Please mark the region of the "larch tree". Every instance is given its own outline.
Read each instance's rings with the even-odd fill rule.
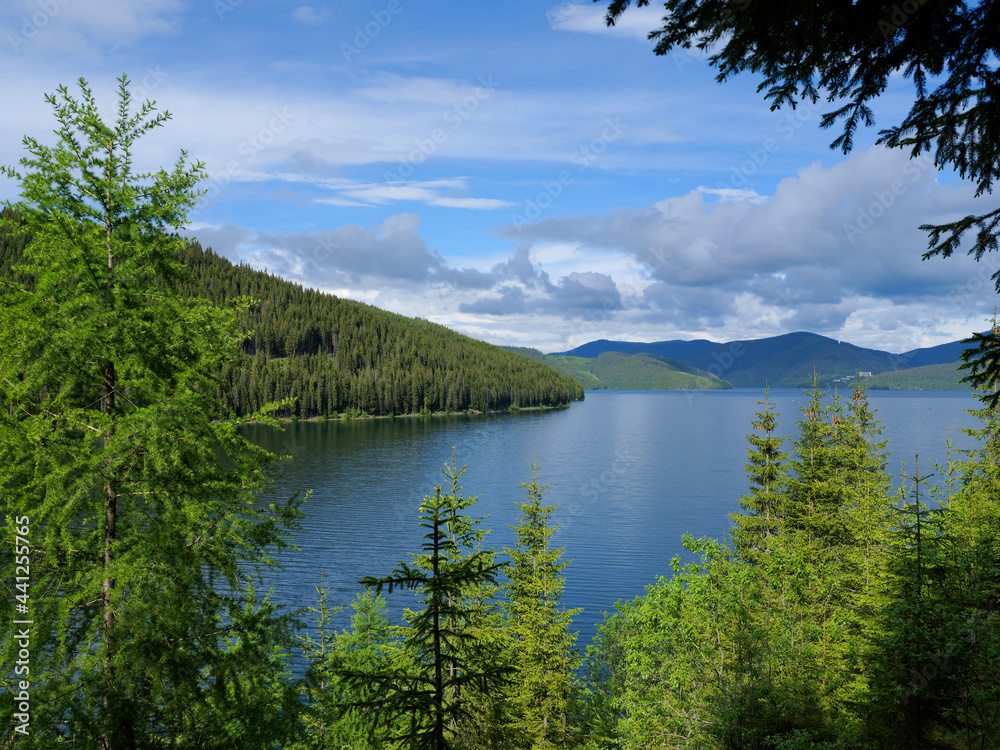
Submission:
[[[292,624],[269,603],[256,601],[251,583],[296,526],[299,500],[272,502],[263,496],[277,459],[240,436],[239,423],[219,419],[216,372],[238,355],[237,311],[179,296],[171,290],[186,271],[177,258],[187,241],[178,234],[197,198],[203,165],[188,163],[183,152],[172,169],[136,174],[133,155],[138,140],[170,119],[148,102],[133,106],[126,76],[121,76],[116,117],[102,121],[93,92],[81,78],[79,101],[64,87],[48,97],[58,125],[53,147],[26,136],[20,168],[2,167],[2,173],[20,183],[19,223],[10,229],[29,237],[16,279],[0,280],[0,504],[12,532],[16,523],[23,545],[8,532],[2,555],[5,580],[14,580],[15,562],[25,570],[27,589],[16,602],[4,599],[7,619],[30,620],[30,729],[19,736],[22,747],[51,748],[62,742],[104,750],[143,747],[270,747],[290,728],[299,701],[284,672]],[[18,651],[13,629],[4,629],[3,654],[9,665]],[[10,699],[0,707],[6,734],[16,730]],[[273,423],[263,412],[253,418]]]

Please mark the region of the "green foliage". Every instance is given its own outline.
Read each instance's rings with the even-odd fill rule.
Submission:
[[[546,361],[546,355],[537,349],[528,347],[508,346],[502,346],[505,350],[528,357],[537,361],[544,362]]]
[[[537,350],[520,347],[503,347],[508,350],[545,363],[561,374],[574,379],[586,390],[619,389],[653,390],[706,389],[718,389],[731,388],[730,384],[707,372],[692,366],[682,361],[644,353],[628,354],[617,352],[604,352],[593,358],[562,355],[545,355]]]
[[[394,635],[393,628],[385,613],[386,603],[384,597],[366,591],[358,595],[352,604],[351,629],[338,632],[332,625],[342,607],[331,608],[328,604],[329,587],[323,586],[321,576],[317,606],[308,609],[315,615],[313,633],[299,638],[309,663],[303,694],[309,706],[304,716],[305,736],[301,743],[288,750],[318,750],[322,748],[349,747],[353,750],[375,750],[383,746],[374,717],[356,707],[373,697],[373,691],[366,685],[351,684],[340,677],[340,670],[368,673],[382,672],[404,663],[405,658]]]
[[[595,390],[608,389],[608,385],[604,383],[591,372],[590,365],[594,360],[580,357],[557,355],[547,355],[545,362],[562,374],[573,378],[584,388],[588,390]]]
[[[844,626],[834,621],[818,622],[809,601],[811,585],[830,585],[828,573],[793,551],[777,546],[762,565],[745,565],[716,542],[685,537],[685,548],[698,556],[696,561],[683,566],[675,559],[673,576],[649,588],[645,596],[617,607],[618,613],[602,626],[598,649],[606,664],[603,697],[611,701],[614,710],[602,709],[606,718],[610,713],[614,742],[595,745],[626,748],[773,748],[774,737],[805,729],[820,738],[833,736],[837,730],[831,690],[838,682],[837,667],[824,657],[824,645]]]
[[[798,437],[792,441],[793,457],[790,467],[794,474],[789,483],[784,520],[788,533],[800,536],[804,545],[821,556],[832,548],[847,543],[847,534],[840,508],[845,504],[847,485],[839,481],[838,474],[843,467],[844,459],[841,442],[842,432],[838,428],[843,420],[843,413],[838,398],[832,406],[823,405],[825,393],[819,390],[814,379],[813,390],[806,392],[810,399],[801,408],[802,418],[796,422],[799,432]]]
[[[541,505],[545,488],[537,482],[538,465],[532,464],[532,481],[522,484],[528,501],[520,504],[521,520],[517,528],[517,548],[507,550],[510,560],[505,588],[510,660],[518,675],[510,696],[510,724],[517,739],[510,747],[523,747],[532,750],[543,750],[571,745],[574,729],[570,721],[575,712],[572,700],[577,681],[574,674],[580,665],[580,659],[574,647],[576,634],[570,631],[572,618],[582,610],[560,609],[560,599],[564,584],[562,572],[568,563],[561,560],[563,549],[550,549],[550,540],[555,528],[547,524],[555,505]]]
[[[446,495],[439,486],[421,505],[421,527],[426,529],[425,541],[411,563],[401,561],[391,575],[382,578],[366,577],[361,583],[376,590],[401,588],[417,590],[424,608],[410,614],[403,644],[410,661],[406,666],[375,670],[354,666],[344,659],[336,670],[351,691],[370,690],[369,696],[354,703],[357,708],[376,713],[380,723],[387,728],[397,724],[404,728],[391,739],[407,747],[440,750],[456,747],[467,725],[476,719],[469,695],[481,697],[502,693],[511,669],[493,658],[489,642],[478,631],[484,618],[477,597],[483,588],[496,584],[496,576],[502,565],[494,562],[492,552],[478,549],[483,536],[477,524],[464,514],[476,499],[461,497],[458,481],[466,469],[458,469],[453,461],[442,469],[451,486]]]
[[[786,469],[787,454],[781,451],[783,439],[777,435],[777,415],[765,389],[765,400],[758,403],[764,407],[750,424],[759,434],[747,435],[750,445],[747,449],[748,460],[745,465],[751,492],[738,500],[743,513],[730,515],[735,526],[733,534],[735,548],[743,559],[751,561],[758,555],[770,552],[772,538],[781,536],[787,478]]]
[[[76,747],[273,747],[295,722],[299,698],[285,666],[295,624],[254,593],[253,580],[297,526],[299,501],[269,502],[264,494],[277,458],[240,437],[238,422],[218,419],[217,373],[238,357],[237,305],[225,309],[179,296],[186,241],[177,235],[195,201],[203,167],[187,164],[183,153],[171,171],[134,174],[131,155],[138,140],[170,118],[147,102],[133,109],[127,78],[120,78],[116,119],[105,123],[84,80],[79,101],[64,86],[48,98],[58,123],[55,147],[26,137],[21,169],[3,168],[20,183],[22,203],[5,215],[4,231],[11,233],[24,258],[3,283],[0,329],[6,356],[0,359],[0,502],[8,525],[31,527],[25,554],[3,545],[2,566],[5,580],[15,580],[15,566],[30,567],[30,589],[23,598],[31,624],[31,734],[13,735],[12,700],[0,701],[6,737],[19,736],[21,747],[49,748],[72,738]],[[4,658],[13,665],[19,647],[8,627],[1,642]],[[8,622],[17,618],[8,597],[1,608]],[[5,695],[14,688],[9,672],[3,682]],[[252,418],[273,424],[265,410]]]
[[[980,397],[990,408],[996,408],[1000,403],[1000,342],[1000,328],[995,308],[990,331],[983,333],[976,332],[963,343],[976,344],[975,348],[970,348],[963,353],[964,364],[959,368],[970,372],[962,381],[971,383],[982,391]],[[1000,292],[1000,271],[995,276]]]
[[[913,472],[908,500],[900,509],[900,521],[892,537],[893,553],[885,587],[890,598],[879,614],[879,629],[871,649],[872,688],[865,707],[869,731],[881,747],[996,747],[1000,739],[1000,618],[997,611],[997,582],[1000,578],[1000,555],[996,543],[998,498],[996,485],[986,490],[969,476],[947,506],[931,507],[921,503],[921,488],[929,477]],[[997,412],[990,410],[981,414],[986,424],[983,444],[975,452],[980,460],[967,463],[962,470],[979,476],[997,455]]]
[[[628,355],[606,351],[590,362],[589,370],[608,388],[623,389],[650,389],[654,390],[697,389],[720,389],[731,388],[731,384],[677,361],[669,361],[652,355],[642,354]]]

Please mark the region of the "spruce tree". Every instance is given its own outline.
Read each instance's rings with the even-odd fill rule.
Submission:
[[[784,494],[788,479],[786,472],[787,453],[781,451],[783,440],[777,433],[777,415],[765,388],[765,399],[757,403],[765,408],[757,412],[751,424],[756,432],[746,436],[750,445],[747,449],[748,460],[745,464],[750,492],[738,500],[743,513],[730,515],[734,523],[733,542],[736,550],[744,560],[751,561],[758,555],[769,552],[774,539],[783,533]]]
[[[879,581],[885,572],[889,543],[889,533],[893,523],[892,505],[895,493],[891,480],[887,473],[886,440],[877,440],[882,430],[860,379],[853,391],[837,438],[845,457],[837,478],[847,489],[846,504],[843,510],[846,520],[849,543],[844,555],[846,573],[851,580],[848,585],[855,597],[855,607],[870,609],[870,598],[879,587]]]
[[[63,87],[48,97],[58,124],[54,147],[27,136],[21,168],[1,168],[20,184],[19,223],[7,228],[28,238],[18,276],[2,283],[0,314],[0,505],[11,529],[17,527],[24,543],[4,545],[3,574],[12,581],[19,565],[28,580],[17,601],[3,600],[5,617],[30,621],[30,735],[15,734],[23,747],[49,748],[69,739],[86,748],[272,746],[285,731],[299,704],[285,673],[291,623],[253,595],[253,576],[286,541],[298,518],[297,501],[274,503],[262,497],[276,458],[241,437],[237,423],[219,419],[216,373],[238,355],[237,311],[175,294],[183,269],[178,257],[188,240],[177,235],[195,201],[203,168],[181,156],[172,169],[137,175],[132,157],[138,140],[170,119],[148,102],[134,108],[125,76],[119,80],[117,116],[106,124],[85,81],[78,101]],[[3,657],[12,665],[19,648],[9,627],[3,634]],[[10,699],[0,709],[6,734],[13,729]]]
[[[815,375],[813,389],[805,392],[810,398],[801,408],[803,418],[795,422],[799,429],[798,437],[792,441],[793,457],[790,466],[793,476],[788,485],[785,507],[786,530],[801,536],[805,545],[818,560],[828,557],[831,549],[846,544],[848,536],[842,511],[846,500],[847,487],[843,473],[849,462],[847,446],[843,441],[844,413],[839,397],[835,396],[832,404],[824,404],[825,392],[819,390]]]
[[[576,636],[570,629],[573,617],[582,610],[561,608],[560,599],[564,586],[562,572],[568,563],[562,560],[562,548],[550,548],[550,540],[557,527],[549,526],[549,519],[556,506],[541,504],[546,487],[538,485],[538,465],[533,463],[531,483],[522,483],[528,502],[520,503],[521,519],[516,528],[517,546],[507,551],[511,561],[507,571],[506,606],[510,635],[511,663],[518,672],[510,699],[513,715],[511,721],[519,747],[541,750],[570,746],[574,733],[570,718],[574,712],[571,699],[576,687],[575,671],[580,666],[580,657],[574,647]]]
[[[410,613],[403,645],[409,660],[403,667],[378,670],[359,669],[344,661],[338,667],[339,675],[352,690],[370,689],[370,697],[353,704],[367,712],[377,712],[378,720],[389,729],[398,723],[405,728],[390,738],[399,746],[416,749],[447,750],[457,746],[465,724],[471,720],[470,693],[483,697],[504,692],[510,670],[505,664],[488,661],[488,646],[474,630],[480,616],[473,595],[484,586],[495,583],[502,565],[493,561],[492,551],[479,549],[481,540],[477,524],[464,514],[476,499],[463,497],[458,483],[466,468],[458,469],[453,458],[442,470],[451,486],[445,494],[438,485],[433,496],[425,497],[420,507],[420,526],[426,530],[420,552],[412,562],[401,561],[389,576],[363,578],[361,583],[379,593],[400,588],[418,591],[423,609]]]

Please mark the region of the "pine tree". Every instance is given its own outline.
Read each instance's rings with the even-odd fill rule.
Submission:
[[[895,491],[887,472],[886,441],[877,439],[882,431],[860,379],[852,393],[844,419],[836,437],[845,456],[836,479],[846,488],[846,504],[843,510],[850,542],[844,553],[845,572],[850,580],[847,585],[855,597],[855,608],[870,608],[870,598],[879,587],[879,581],[885,572],[889,541],[889,532],[893,524],[892,504]]]
[[[839,397],[835,397],[832,405],[823,404],[826,393],[819,390],[815,375],[813,389],[806,392],[810,399],[801,409],[804,417],[796,422],[800,434],[792,441],[794,457],[790,465],[793,475],[788,485],[784,514],[786,530],[802,536],[805,546],[820,560],[826,558],[832,549],[845,544],[848,538],[842,511],[846,498],[846,487],[842,473],[848,462],[847,447],[840,438],[843,434],[844,414]]]
[[[730,515],[736,527],[733,532],[734,547],[743,559],[750,561],[760,554],[768,554],[774,538],[783,533],[784,494],[788,479],[786,473],[787,453],[781,451],[783,439],[777,433],[777,416],[765,388],[765,399],[757,403],[764,407],[751,422],[752,427],[761,434],[750,434],[747,438],[750,445],[747,449],[748,460],[745,464],[750,493],[740,498],[739,503],[743,513]]]
[[[24,173],[7,166],[1,171],[21,183],[20,222],[12,230],[28,236],[20,279],[4,282],[0,310],[0,502],[8,522],[23,528],[23,554],[4,544],[3,571],[13,581],[16,563],[29,571],[18,619],[31,620],[31,732],[20,746],[48,748],[71,736],[82,747],[121,748],[158,746],[269,747],[295,717],[298,699],[284,674],[292,624],[252,593],[254,574],[286,540],[298,517],[297,500],[270,504],[262,495],[276,458],[242,438],[234,422],[218,419],[216,374],[238,355],[237,310],[224,310],[197,299],[182,299],[173,291],[184,273],[178,255],[188,242],[177,234],[199,193],[194,189],[204,170],[181,156],[172,170],[139,175],[133,172],[133,149],[140,138],[170,119],[147,102],[133,111],[126,77],[119,80],[117,117],[109,124],[101,120],[92,92],[82,80],[79,102],[63,87],[47,98],[58,122],[55,147],[25,137]],[[10,664],[18,650],[11,629],[4,630],[3,651]],[[13,725],[10,700],[0,710],[7,732]],[[12,602],[5,600],[4,614],[13,621]]]
[[[481,540],[476,524],[464,514],[477,498],[463,498],[458,482],[466,468],[458,469],[453,458],[442,470],[451,486],[445,495],[439,485],[432,496],[425,497],[420,508],[421,525],[426,531],[420,554],[414,555],[413,563],[401,562],[388,577],[366,577],[360,582],[379,593],[385,587],[390,595],[395,588],[417,590],[424,609],[411,613],[403,644],[411,663],[406,668],[371,671],[353,668],[346,661],[338,666],[339,673],[351,689],[370,689],[371,697],[354,704],[367,711],[375,711],[383,725],[390,728],[399,721],[406,730],[391,738],[402,746],[417,749],[447,750],[456,746],[464,724],[471,719],[468,691],[483,697],[503,692],[510,670],[505,664],[488,663],[485,645],[473,629],[480,614],[470,600],[481,587],[494,584],[502,564],[493,562],[491,552],[477,549]]]
[[[538,485],[538,466],[533,462],[531,483],[522,483],[528,502],[520,503],[521,521],[516,527],[517,547],[506,551],[512,560],[507,571],[506,606],[511,642],[511,663],[518,671],[511,698],[513,716],[511,722],[520,747],[543,750],[571,745],[574,730],[569,719],[574,712],[571,698],[576,687],[575,671],[580,666],[580,658],[574,646],[576,635],[570,629],[573,617],[582,610],[560,608],[560,599],[564,586],[562,572],[568,563],[561,560],[563,549],[550,547],[550,540],[556,528],[549,525],[549,519],[556,506],[541,504],[546,487]]]

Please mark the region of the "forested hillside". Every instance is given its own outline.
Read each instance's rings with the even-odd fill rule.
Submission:
[[[604,352],[592,358],[580,356],[546,355],[535,349],[520,347],[504,347],[509,350],[546,363],[559,372],[573,378],[587,390],[619,389],[636,390],[703,390],[732,388],[730,384],[714,375],[679,360],[641,353],[632,355],[615,352]]]
[[[725,389],[731,387],[729,383],[680,361],[644,354],[630,355],[612,352],[606,352],[589,361],[589,371],[600,380],[604,388],[650,390],[709,389]]]
[[[866,379],[865,384],[869,389],[896,390],[956,390],[973,391],[971,385],[961,381],[969,373],[959,369],[961,362],[927,365],[878,374]]]
[[[177,283],[181,295],[202,297],[219,305],[246,295],[256,303],[240,317],[241,329],[251,333],[241,346],[247,358],[243,366],[222,368],[219,396],[225,412],[240,416],[254,412],[265,403],[293,396],[298,398],[282,415],[303,418],[342,413],[384,415],[415,413],[423,411],[501,410],[514,407],[559,406],[584,397],[581,385],[541,364],[427,321],[408,318],[362,303],[311,290],[241,264],[237,266],[194,241],[186,249],[183,261],[190,273]],[[0,234],[0,275],[11,277],[10,265],[18,263],[23,247]]]

